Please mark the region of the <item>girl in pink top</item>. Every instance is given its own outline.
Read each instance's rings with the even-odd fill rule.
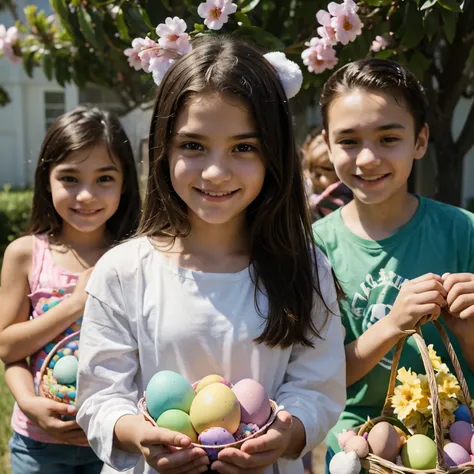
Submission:
[[[140,210],[140,201],[136,168],[129,141],[117,118],[109,113],[96,108],[79,107],[58,118],[50,127],[43,142],[36,171],[32,215],[28,234],[12,242],[6,250],[1,275],[0,298],[2,313],[0,320],[0,357],[6,365],[5,379],[16,401],[12,418],[13,437],[10,442],[12,474],[95,474],[101,472],[102,464],[89,446],[84,433],[74,419],[75,409],[73,405],[37,396],[38,373],[44,360],[56,342],[80,328],[82,314],[86,298],[85,287],[93,267],[102,254],[115,243],[134,233]],[[29,364],[24,360],[30,356]]]

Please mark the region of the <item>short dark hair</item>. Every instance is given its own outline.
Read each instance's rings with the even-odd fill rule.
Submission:
[[[117,117],[110,112],[94,107],[79,106],[57,118],[49,128],[43,141],[35,174],[35,181],[32,214],[28,230],[28,234],[36,234],[45,233],[51,236],[60,231],[62,224],[62,220],[54,207],[51,194],[49,190],[49,183],[51,168],[64,160],[71,152],[103,143],[107,146],[109,153],[119,159],[123,169],[124,183],[124,188],[117,211],[107,222],[106,227],[116,242],[120,241],[134,233],[136,229],[140,212],[140,197],[137,171],[132,149],[128,138]]]
[[[372,58],[368,58],[349,63],[339,69],[328,79],[321,92],[320,101],[324,129],[328,132],[328,110],[331,103],[345,90],[362,90],[376,92],[383,92],[391,95],[398,100],[402,100],[404,104],[409,110],[415,122],[415,139],[426,122],[427,106],[427,99],[423,88],[413,73],[394,61]]]
[[[266,171],[263,187],[260,193],[247,209],[247,222],[250,241],[250,260],[255,272],[255,283],[268,297],[268,314],[262,314],[257,306],[257,290],[255,296],[257,309],[266,320],[266,324],[256,342],[273,346],[288,347],[295,342],[313,347],[313,339],[326,321],[318,328],[312,318],[313,305],[319,303],[324,308],[317,273],[315,277],[316,252],[306,198],[300,157],[295,144],[292,119],[287,97],[275,69],[256,47],[232,37],[218,35],[199,38],[193,45],[193,50],[175,63],[167,72],[158,90],[151,121],[149,148],[149,171],[147,191],[139,234],[173,239],[187,235],[190,229],[186,206],[172,187],[167,152],[175,121],[181,107],[196,94],[211,92],[235,95],[248,104],[260,137],[263,159]]]

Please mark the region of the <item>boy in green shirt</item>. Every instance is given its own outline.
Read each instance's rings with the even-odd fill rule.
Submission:
[[[349,64],[335,72],[325,85],[321,97],[324,131],[330,158],[340,179],[353,191],[354,199],[347,205],[314,224],[314,232],[318,245],[329,259],[345,295],[341,302],[341,311],[346,334],[347,388],[347,406],[335,428],[328,434],[328,461],[339,448],[336,437],[341,431],[361,424],[369,417],[380,416],[387,391],[394,347],[405,331],[413,329],[427,315],[437,318],[446,306],[451,315],[442,319],[447,327],[470,388],[474,387],[474,215],[466,211],[408,193],[407,182],[415,159],[422,159],[428,145],[429,131],[426,122],[426,105],[423,89],[414,76],[395,62],[375,59],[366,59]],[[410,337],[405,345],[399,365],[424,374],[424,369],[414,341]],[[426,323],[422,329],[427,344],[432,344],[444,362],[450,361],[433,323]]]

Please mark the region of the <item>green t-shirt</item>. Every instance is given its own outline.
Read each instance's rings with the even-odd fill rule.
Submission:
[[[474,214],[436,201],[420,197],[420,204],[411,221],[393,235],[380,241],[362,239],[351,232],[342,221],[340,209],[314,224],[313,228],[317,244],[327,256],[342,287],[346,296],[341,302],[342,319],[346,332],[345,344],[355,340],[370,326],[388,314],[405,279],[412,279],[430,272],[438,274],[467,272],[474,273]],[[337,425],[328,435],[327,443],[335,452],[339,450],[335,436],[343,430],[360,424],[368,418],[380,415],[386,396],[393,354],[393,348],[370,373],[347,389],[347,405]],[[417,373],[425,373],[415,341],[410,337],[404,347],[399,366],[410,367]],[[433,324],[427,323],[422,329],[426,344],[433,344],[443,361],[450,365],[448,356]],[[474,375],[469,369],[458,344],[450,333],[451,339],[462,365],[469,387],[474,389]]]

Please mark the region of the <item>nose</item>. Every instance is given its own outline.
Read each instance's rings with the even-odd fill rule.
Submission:
[[[379,166],[381,160],[377,152],[371,146],[365,145],[358,154],[356,158],[356,164],[358,167],[373,168]]]
[[[202,171],[202,178],[205,180],[210,181],[216,184],[219,184],[230,180],[232,176],[232,173],[229,161],[231,158],[226,157],[224,154],[217,152],[216,153],[210,154],[205,162],[204,167]]]
[[[76,196],[76,200],[79,202],[88,202],[93,200],[94,198],[94,194],[92,188],[84,185],[79,191]]]

